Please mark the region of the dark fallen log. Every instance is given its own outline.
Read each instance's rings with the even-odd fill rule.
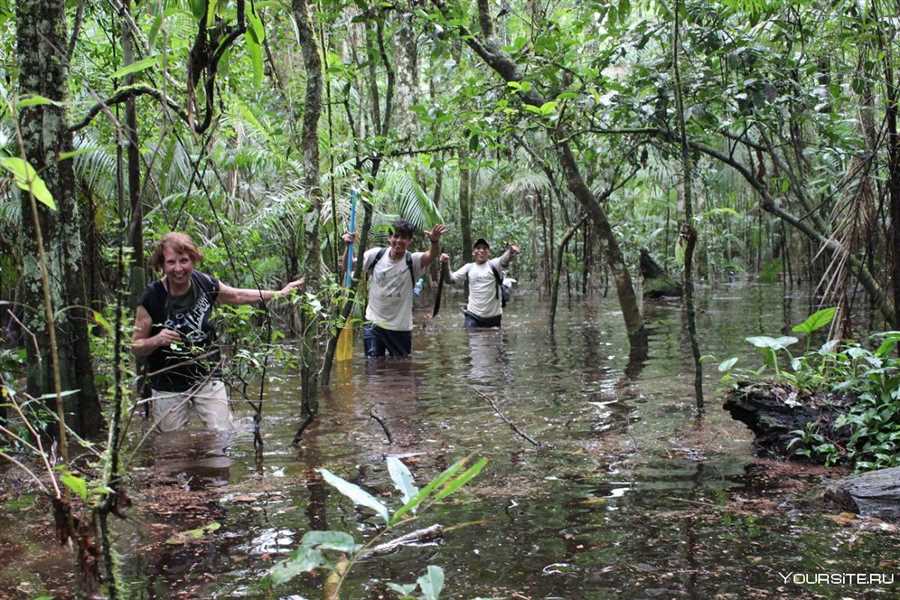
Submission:
[[[848,397],[800,392],[788,385],[765,383],[742,383],[727,393],[723,406],[733,418],[747,425],[754,434],[753,451],[759,456],[782,458],[787,457],[804,459],[797,452],[802,446],[789,447],[792,440],[799,436],[792,431],[805,430],[808,424],[815,424],[816,432],[826,440],[840,447],[845,446],[850,434],[848,428],[836,428],[833,421],[846,411],[853,400]]]
[[[682,289],[681,285],[670,277],[666,272],[650,255],[647,249],[642,248],[640,251],[640,271],[643,278],[643,284],[642,288],[644,297],[654,299],[664,297],[677,297],[682,295]]]
[[[865,516],[871,516],[883,519],[900,519],[900,467],[895,467],[870,472],[842,479],[828,486],[824,497],[833,501],[846,510]]]

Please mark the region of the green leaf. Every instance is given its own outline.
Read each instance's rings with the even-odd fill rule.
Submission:
[[[437,477],[420,490],[418,494],[411,500],[398,509],[394,514],[389,525],[395,525],[407,512],[414,511],[423,502],[428,499],[437,487],[442,485],[462,469],[468,460],[468,456],[458,461],[449,467]]]
[[[206,28],[212,28],[215,24],[215,20],[218,0],[208,0],[208,5],[206,13]]]
[[[555,101],[548,101],[541,106],[539,110],[542,116],[548,116],[553,114],[556,110],[558,103]]]
[[[256,13],[255,9],[251,3],[251,9],[246,14],[249,25],[249,31],[250,35],[258,45],[262,45],[265,39],[265,29],[260,18]]]
[[[792,332],[809,334],[831,324],[836,312],[836,307],[829,307],[820,310],[809,316],[803,323],[796,325],[792,328]]]
[[[200,540],[221,528],[221,524],[214,521],[202,527],[176,533],[166,540],[165,544],[174,545],[181,545]]]
[[[73,151],[63,152],[59,154],[59,161],[68,160],[80,156],[92,153],[98,150],[100,146],[86,146]]]
[[[291,553],[287,559],[276,564],[269,572],[266,579],[274,585],[279,585],[289,581],[298,575],[306,572],[310,572],[327,564],[326,558],[318,548],[301,544],[295,551]]]
[[[190,0],[191,11],[195,19],[198,21],[203,18],[206,14],[206,7],[207,5],[206,0]]]
[[[351,535],[347,533],[338,531],[320,531],[316,530],[307,532],[302,539],[301,544],[320,548],[326,550],[332,550],[341,552],[350,553],[357,551],[359,546]]]
[[[322,550],[331,550],[348,553],[356,552],[359,548],[352,536],[344,532],[334,531],[309,531],[303,537],[300,545],[287,559],[276,564],[270,571],[266,579],[275,586],[285,583],[301,573],[309,572],[329,564],[327,558],[323,555]]]
[[[390,521],[390,517],[386,506],[360,487],[345,480],[333,474],[326,469],[317,469],[326,482],[334,487],[341,493],[351,499],[355,504],[367,507],[375,511],[386,523]]]
[[[145,70],[149,68],[158,66],[162,56],[158,55],[153,55],[127,65],[113,72],[109,77],[113,79],[122,78],[128,75],[136,73]]]
[[[738,361],[738,357],[733,357],[722,362],[718,366],[718,371],[723,372],[729,371],[736,363]]]
[[[64,103],[60,101],[56,101],[36,94],[28,94],[20,98],[17,103],[16,106],[19,110],[30,107],[45,105],[53,105],[59,107],[63,107]]]
[[[17,157],[4,157],[0,159],[0,166],[13,174],[16,184],[20,189],[32,193],[36,199],[51,209],[55,211],[57,207],[53,198],[45,183],[37,174],[33,167],[26,161]]]
[[[164,14],[158,14],[155,18],[152,24],[149,32],[147,37],[149,46],[151,47],[155,47],[155,40],[161,27],[164,18]]]
[[[483,458],[470,467],[457,478],[445,485],[435,497],[436,500],[440,500],[450,495],[467,483],[479,473],[483,469],[487,462],[487,458]]]
[[[108,333],[112,333],[112,327],[108,320],[104,318],[102,314],[96,311],[92,311],[93,318],[98,324],[102,326],[104,330]]]
[[[423,593],[425,600],[439,600],[439,596],[444,584],[444,570],[437,566],[429,565],[426,570],[426,574],[417,579],[418,584]]]
[[[253,69],[253,76],[254,85],[257,86],[261,85],[263,78],[264,71],[263,66],[263,56],[262,49],[259,43],[256,42],[250,37],[245,38],[247,43],[246,46],[250,55]]]
[[[83,478],[79,477],[67,472],[65,472],[60,475],[60,480],[67,488],[80,497],[82,501],[86,501],[88,496],[87,481]]]
[[[404,504],[410,501],[417,494],[419,490],[414,484],[414,480],[412,474],[402,461],[394,457],[387,457],[388,471],[397,490],[401,492]]]

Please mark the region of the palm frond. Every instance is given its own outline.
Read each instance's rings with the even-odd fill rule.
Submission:
[[[377,203],[376,206],[394,207],[402,218],[406,219],[418,229],[428,228],[443,221],[440,212],[431,199],[406,169],[401,168],[389,171],[385,174],[383,187],[378,191],[378,196],[382,201]]]

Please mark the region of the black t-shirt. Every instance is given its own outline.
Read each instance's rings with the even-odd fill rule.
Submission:
[[[188,293],[194,301],[185,303],[182,297],[171,297],[161,281],[154,281],[145,289],[139,304],[146,309],[152,320],[150,336],[156,335],[165,328],[180,332],[182,340],[168,347],[157,348],[148,357],[148,369],[151,374],[151,387],[157,391],[182,392],[209,376],[211,364],[216,365],[220,355],[215,344],[216,330],[210,319],[220,288],[219,281],[207,274],[194,270],[191,275],[191,287]]]

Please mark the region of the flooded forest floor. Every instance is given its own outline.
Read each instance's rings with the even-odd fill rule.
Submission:
[[[846,475],[844,471],[754,458],[750,451],[751,433],[722,410],[716,363],[734,355],[747,367],[760,364],[745,336],[778,335],[784,325],[802,321],[811,310],[805,296],[783,298],[781,286],[739,286],[700,291],[698,322],[702,355],[713,355],[704,372],[707,414],[695,417],[691,353],[680,303],[645,304],[650,337],[647,355],[631,355],[614,298],[594,298],[561,310],[554,335],[547,333],[546,306],[524,295],[509,304],[502,331],[466,332],[452,298],[439,318],[415,329],[412,360],[373,363],[358,355],[334,377],[334,385],[321,398],[319,418],[305,431],[299,448],[290,446],[300,418],[296,376],[282,372],[267,385],[262,427],[265,449],[255,454],[249,429],[250,407],[232,400],[243,431],[228,439],[197,432],[155,437],[131,473],[128,488],[133,504],[125,521],[113,520],[115,547],[129,598],[265,598],[258,580],[310,530],[334,528],[364,540],[376,533],[379,521],[324,483],[314,469],[325,468],[361,486],[395,508],[401,503],[391,484],[384,458],[400,457],[422,486],[454,461],[469,454],[488,458],[488,465],[475,480],[396,535],[439,522],[448,530],[440,543],[402,550],[355,565],[342,598],[394,598],[386,582],[411,583],[432,563],[445,569],[444,599],[767,598],[900,598],[900,584],[861,584],[820,576],[853,573],[893,575],[900,571],[900,541],[896,525],[842,514],[822,499],[825,480]],[[72,553],[54,542],[49,509],[5,466],[0,491],[0,598],[77,597]],[[322,598],[322,575],[303,575],[276,591],[281,598]]]

